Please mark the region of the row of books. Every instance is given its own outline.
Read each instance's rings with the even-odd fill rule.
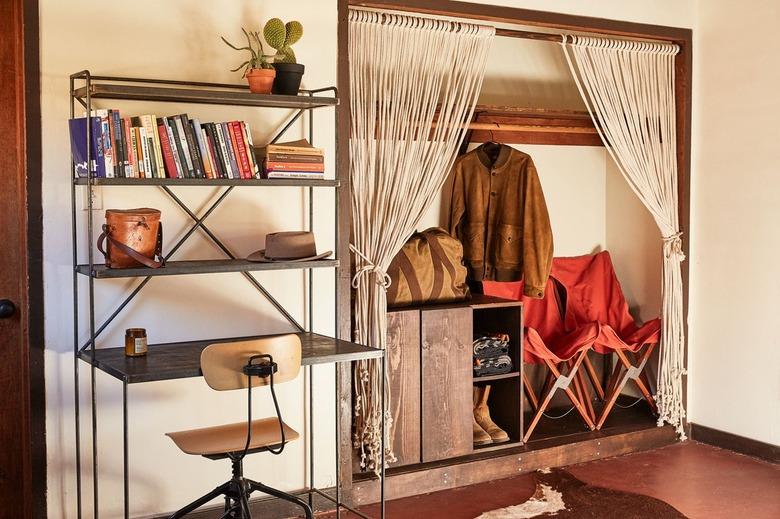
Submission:
[[[306,139],[296,141],[276,144],[270,144],[258,150],[258,157],[262,164],[265,178],[288,178],[319,179],[324,178],[324,149],[313,147]]]
[[[94,110],[90,116],[92,172],[97,178],[193,178],[216,179],[250,179],[260,177],[260,168],[254,155],[251,133],[245,122],[235,121],[216,123],[202,123],[197,119],[190,119],[186,113],[169,117],[157,117],[153,115],[143,115],[135,117],[122,117],[120,110]],[[88,177],[87,160],[87,116],[70,120],[71,151],[77,177]]]

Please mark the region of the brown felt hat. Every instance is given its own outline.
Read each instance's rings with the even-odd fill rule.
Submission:
[[[325,258],[331,255],[333,251],[327,251],[321,254],[317,254],[315,242],[313,233],[306,231],[287,231],[272,233],[266,235],[266,248],[251,254],[247,257],[247,260],[257,262],[284,262],[307,261],[315,260]]]

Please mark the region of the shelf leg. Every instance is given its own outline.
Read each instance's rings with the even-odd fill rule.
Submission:
[[[129,519],[129,452],[128,429],[128,406],[127,402],[128,386],[127,381],[123,381],[123,486],[124,508],[124,515],[125,519]]]
[[[380,519],[385,519],[385,455],[386,423],[386,350],[384,350],[381,359],[381,434],[380,475]]]
[[[308,366],[309,376],[308,400],[309,408],[309,432],[308,436],[309,452],[309,485],[308,502],[310,507],[313,507],[313,493],[311,492],[315,487],[315,481],[314,470],[315,466],[314,461],[314,422],[313,389],[313,366]]]
[[[341,438],[339,409],[340,411],[340,387],[339,364],[334,362],[335,408],[335,438],[336,442],[335,449],[335,455],[336,461],[335,466],[336,470],[335,481],[335,492],[336,510],[335,519],[340,519],[341,504],[340,485],[340,466],[341,459],[340,442]]]

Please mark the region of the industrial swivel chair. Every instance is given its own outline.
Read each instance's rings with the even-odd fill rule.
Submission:
[[[171,515],[171,519],[183,517],[215,498],[223,496],[225,500],[225,510],[222,518],[251,519],[248,501],[249,495],[254,491],[262,492],[296,504],[302,507],[308,519],[312,518],[311,508],[298,497],[245,478],[243,474],[243,460],[246,455],[261,452],[280,454],[287,443],[298,438],[299,434],[283,422],[274,389],[275,385],[297,378],[301,364],[301,344],[298,335],[290,334],[247,341],[213,344],[206,347],[201,354],[201,368],[205,381],[212,389],[220,391],[247,388],[247,421],[243,422],[184,431],[167,433],[179,449],[188,454],[202,456],[215,460],[229,459],[232,464],[232,476],[230,480]],[[269,385],[276,413],[275,417],[252,420],[252,387]]]

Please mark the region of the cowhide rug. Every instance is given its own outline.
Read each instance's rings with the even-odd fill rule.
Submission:
[[[536,490],[534,495],[524,503],[483,513],[477,519],[515,519],[552,518],[583,519],[587,518],[610,519],[686,519],[684,515],[667,503],[652,497],[590,485],[576,478],[565,470],[555,469],[536,472]]]

